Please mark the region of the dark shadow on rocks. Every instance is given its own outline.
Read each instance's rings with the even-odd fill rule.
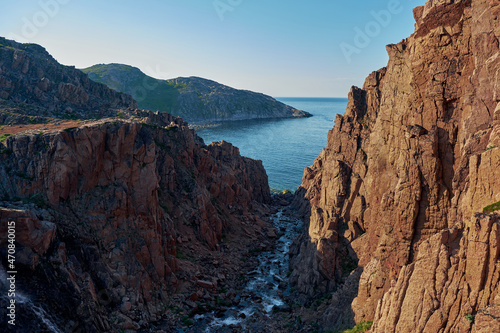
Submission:
[[[359,283],[363,268],[358,266],[358,259],[348,240],[342,235],[348,228],[347,223],[340,217],[332,233],[332,237],[314,242],[309,235],[309,228],[311,212],[310,204],[304,197],[306,190],[301,187],[296,192],[291,207],[304,221],[304,229],[302,233],[293,243],[290,249],[290,285],[296,292],[296,301],[301,304],[307,306],[321,299],[325,300],[327,306],[315,314],[315,320],[322,330],[342,330],[355,326],[354,315],[351,304],[358,293]]]

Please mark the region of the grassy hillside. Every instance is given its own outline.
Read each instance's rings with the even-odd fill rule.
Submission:
[[[115,64],[109,65],[97,65],[81,70],[88,75],[90,79],[105,84],[109,87],[119,92],[123,92],[132,95],[138,103],[140,108],[156,111],[167,112],[172,113],[181,89],[187,86],[184,84],[179,84],[164,80],[159,80],[148,76],[136,68],[127,65]]]
[[[286,105],[266,95],[249,91],[235,89],[210,80],[195,77],[160,80],[148,76],[138,69],[127,65],[114,64],[96,65],[82,70],[93,80],[107,85],[114,90],[132,95],[137,102],[140,108],[169,113],[176,116],[180,116],[190,123],[199,124],[230,120],[237,120],[261,118],[296,118],[312,116],[307,113]]]

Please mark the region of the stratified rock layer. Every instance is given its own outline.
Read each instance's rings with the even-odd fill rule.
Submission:
[[[474,281],[497,281],[498,267],[487,265],[488,269],[469,270],[451,275],[452,265],[473,265],[473,259],[460,261],[459,253],[469,253],[474,232],[468,226],[476,221],[475,213],[500,200],[500,138],[500,80],[499,25],[500,2],[487,0],[428,1],[426,5],[415,9],[416,32],[396,45],[388,45],[389,62],[386,68],[370,74],[362,89],[352,87],[346,113],[336,118],[335,126],[329,133],[327,147],[304,174],[303,183],[296,196],[295,203],[309,219],[309,229],[296,242],[292,250],[292,281],[300,291],[310,296],[334,291],[330,309],[322,316],[324,327],[339,328],[375,318],[374,332],[431,331],[438,326],[449,331],[469,331],[484,321],[477,320],[475,326],[467,325],[466,314],[487,318],[484,311],[494,311],[497,287]],[[455,253],[451,249],[441,253],[451,265],[428,266],[427,278],[442,279],[441,287],[447,284],[447,293],[441,294],[433,289],[436,281],[420,284],[411,296],[404,288],[423,276],[418,271],[419,260],[433,261],[428,247],[440,248],[440,236],[456,232],[461,235],[453,236],[462,240]],[[499,221],[493,216],[485,216],[478,220],[483,237],[489,242],[483,252],[494,264],[499,259],[495,235]],[[346,302],[341,286],[346,281],[357,288],[357,297]],[[467,284],[470,291],[483,296],[470,297],[470,292],[458,291]],[[466,280],[460,280],[460,274],[469,274]],[[346,278],[357,266],[356,273]],[[446,295],[460,295],[457,299]],[[392,284],[391,293],[385,296]]]

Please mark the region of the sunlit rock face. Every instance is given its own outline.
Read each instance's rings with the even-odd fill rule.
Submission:
[[[374,332],[397,332],[423,329],[431,331],[437,327],[467,331],[477,329],[464,317],[493,310],[498,289],[498,264],[484,264],[482,269],[468,271],[467,285],[474,297],[457,296],[463,285],[459,274],[451,274],[453,266],[470,262],[459,255],[469,253],[476,224],[488,241],[482,251],[493,263],[498,257],[496,229],[499,223],[494,216],[476,217],[485,207],[500,201],[499,165],[500,93],[499,21],[500,5],[498,1],[477,0],[467,1],[428,1],[426,5],[415,9],[416,29],[413,35],[397,44],[387,46],[389,61],[387,67],[369,75],[362,89],[352,87],[346,113],[336,119],[335,126],[329,133],[327,147],[304,173],[303,182],[295,198],[295,204],[309,221],[309,226],[292,249],[292,281],[298,290],[310,296],[334,292],[330,308],[322,317],[325,327],[337,328],[375,319]],[[405,292],[407,286],[423,276],[418,261],[433,259],[430,247],[440,248],[440,243],[452,248],[440,254],[449,264],[437,263],[432,278],[439,279],[449,292],[445,295],[429,291],[430,285],[419,285],[420,298]],[[440,238],[449,233],[455,235],[454,247]]]

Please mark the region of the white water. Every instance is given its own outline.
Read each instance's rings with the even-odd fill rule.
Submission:
[[[38,318],[38,322],[44,324],[49,331],[56,333],[62,333],[62,331],[51,321],[47,312],[41,306],[35,305],[29,297],[24,295],[16,289],[15,295],[16,305],[16,312],[25,311],[23,308],[22,310],[17,306],[22,305],[36,315],[36,318]],[[3,265],[0,265],[0,281],[1,289],[8,289],[7,273]]]
[[[49,318],[49,316],[45,310],[40,306],[35,305],[30,298],[23,295],[19,293],[16,293],[16,300],[18,304],[23,304],[27,306],[37,317],[39,321],[45,324],[46,328],[55,333],[63,333]]]
[[[273,216],[273,222],[276,228],[281,230],[283,234],[278,240],[276,246],[273,250],[261,253],[258,257],[260,264],[252,273],[253,277],[248,283],[244,290],[262,300],[260,304],[254,303],[250,297],[241,299],[240,305],[232,307],[225,312],[232,314],[219,318],[215,318],[215,313],[195,317],[195,320],[211,319],[205,330],[206,333],[212,333],[217,332],[220,328],[240,324],[244,329],[248,320],[258,313],[264,314],[265,316],[270,317],[274,307],[286,304],[280,296],[279,285],[280,281],[287,281],[287,273],[289,269],[289,259],[288,254],[290,246],[301,230],[302,224],[301,220],[293,219],[283,214],[282,210]],[[244,319],[239,316],[244,313]]]

